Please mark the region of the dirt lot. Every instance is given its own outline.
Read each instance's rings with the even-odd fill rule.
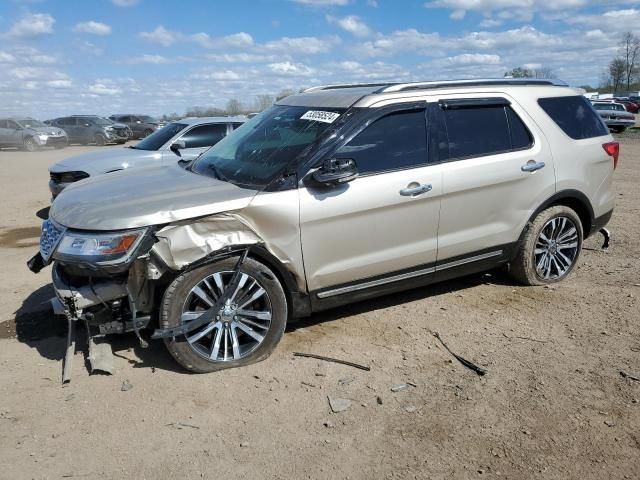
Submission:
[[[621,376],[621,371],[640,378],[640,224],[640,135],[624,134],[621,138],[623,152],[616,176],[618,203],[611,225],[615,240],[607,253],[599,249],[600,237],[588,240],[576,272],[569,280],[553,288],[527,288],[515,285],[501,272],[474,276],[317,315],[289,329],[276,353],[265,362],[243,369],[198,376],[180,370],[158,342],[147,350],[140,349],[132,335],[114,340],[117,372],[112,376],[88,376],[82,351],[76,354],[73,382],[63,389],[60,383],[65,326],[53,321],[43,302],[51,295],[48,269],[34,276],[23,264],[36,250],[39,222],[35,213],[48,205],[47,164],[90,147],[35,153],[0,151],[0,260],[4,276],[0,290],[0,452],[0,478],[203,478],[300,479],[447,478],[640,479],[640,382]],[[489,369],[483,378],[458,364],[437,342],[430,331],[438,331],[453,350]],[[313,352],[371,365],[370,372],[291,355],[296,351]],[[330,411],[327,396],[352,400],[349,410],[336,414]],[[416,385],[394,393],[392,386],[408,382]],[[133,388],[122,391],[125,380]]]

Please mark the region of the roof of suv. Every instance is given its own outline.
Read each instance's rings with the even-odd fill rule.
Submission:
[[[434,81],[402,83],[385,83],[333,85],[313,87],[302,92],[285,98],[277,102],[278,105],[284,105],[314,107],[347,108],[356,104],[363,107],[371,106],[379,101],[401,96],[405,97],[412,96],[416,93],[424,95],[424,91],[465,89],[474,88],[482,89],[495,87],[506,88],[539,87],[568,87],[567,83],[553,79],[508,78],[498,78],[494,79],[479,79]]]

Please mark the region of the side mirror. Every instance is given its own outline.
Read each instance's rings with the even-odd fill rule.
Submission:
[[[332,186],[346,183],[358,178],[358,173],[356,164],[353,159],[329,159],[324,161],[320,167],[312,173],[309,177],[316,186]]]
[[[173,153],[180,157],[181,157],[181,154],[179,150],[184,149],[186,148],[186,144],[184,140],[176,140],[171,144],[170,149]]]

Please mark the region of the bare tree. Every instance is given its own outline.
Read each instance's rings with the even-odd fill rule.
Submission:
[[[626,63],[624,59],[619,57],[617,57],[611,61],[608,68],[608,72],[610,79],[611,84],[614,94],[619,91],[619,87],[622,85],[625,78],[626,72]]]
[[[243,109],[242,105],[240,101],[236,99],[229,99],[226,105],[226,113],[229,115],[234,116],[239,114],[242,113]]]
[[[287,89],[280,91],[276,96],[276,100],[279,100],[286,97],[291,95],[297,93],[297,91],[292,89]]]
[[[638,71],[638,63],[640,60],[640,37],[629,31],[624,34],[620,43],[620,54],[621,58],[624,62],[624,80],[626,83],[626,90],[629,91],[634,78]]]
[[[272,95],[262,94],[264,95],[257,95],[254,102],[254,112],[260,112],[264,110],[270,106],[274,103],[275,99]]]
[[[541,68],[534,70],[535,76],[535,78],[542,79],[552,79],[556,78],[556,76],[552,69],[549,67],[541,67]]]

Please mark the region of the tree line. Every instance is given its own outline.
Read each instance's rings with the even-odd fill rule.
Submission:
[[[640,90],[640,37],[634,33],[629,31],[623,34],[622,38],[618,46],[618,51],[616,57],[611,60],[606,70],[601,77],[600,90],[616,93],[635,91]]]

